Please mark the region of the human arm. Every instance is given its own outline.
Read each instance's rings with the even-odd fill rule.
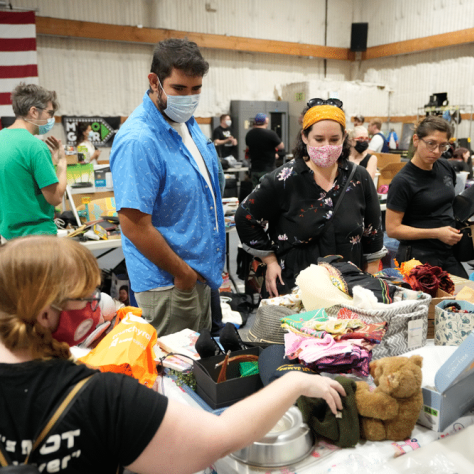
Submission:
[[[174,276],[174,284],[178,289],[186,291],[191,290],[195,285],[197,280],[205,282],[204,278],[193,269],[173,251],[159,231],[153,226],[151,216],[136,209],[128,208],[122,208],[118,212],[122,232],[136,247],[145,257],[159,267]]]
[[[279,296],[277,286],[277,281],[278,279],[283,286],[284,284],[281,275],[282,270],[274,253],[272,253],[266,256],[262,256],[261,259],[266,266],[265,279],[265,286],[270,297],[274,297]]]
[[[219,416],[169,400],[168,406],[161,425],[148,445],[136,460],[126,468],[145,474],[172,472],[176,474],[194,472],[204,469],[217,460],[258,440],[268,433],[301,395],[310,397],[323,398],[328,404],[333,414],[342,409],[341,396],[345,396],[344,390],[340,384],[330,378],[296,372],[292,372],[284,375],[253,395],[229,407]]]
[[[460,231],[452,227],[447,226],[436,228],[418,228],[401,224],[405,213],[386,208],[386,230],[389,237],[399,240],[437,239],[451,246],[457,243],[462,237]]]
[[[66,176],[67,164],[65,151],[61,141],[50,135],[45,141],[46,144],[51,152],[51,158],[54,165],[56,165],[56,175],[58,179],[58,182],[41,188],[42,193],[47,202],[53,206],[57,206],[61,203],[67,184],[67,174]]]
[[[91,157],[91,160],[98,160],[99,156],[100,156],[101,150],[100,150],[96,148],[94,152]]]
[[[266,276],[266,286],[271,296],[277,296],[276,282],[278,277],[282,282],[281,275],[281,269],[275,254],[276,246],[273,245],[266,230],[266,225],[267,221],[277,219],[278,215],[281,211],[280,206],[280,201],[281,193],[279,193],[272,177],[266,175],[261,183],[240,205],[235,215],[235,220],[238,233],[244,249],[249,253],[260,258],[267,265]]]
[[[366,263],[364,270],[364,271],[368,273],[373,274],[377,273],[379,270],[380,263],[380,259],[379,259]]]
[[[375,155],[371,155],[371,156],[369,159],[367,166],[367,170],[373,180],[375,177],[377,170],[377,156]]]
[[[285,149],[284,148],[284,144],[285,143],[281,142],[276,146],[276,149],[281,150]]]
[[[217,146],[223,145],[229,143],[233,144],[231,145],[236,145],[238,141],[231,136],[230,137],[223,139],[214,139],[214,145]]]

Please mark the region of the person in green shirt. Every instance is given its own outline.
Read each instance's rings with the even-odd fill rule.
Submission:
[[[20,83],[12,93],[12,105],[16,120],[11,126],[0,131],[0,236],[7,240],[22,236],[34,234],[57,234],[57,229],[54,220],[54,207],[60,204],[67,185],[66,172],[67,163],[64,148],[60,140],[50,136],[44,142],[33,136],[46,134],[54,126],[54,115],[59,106],[55,92],[47,90],[37,85]]]

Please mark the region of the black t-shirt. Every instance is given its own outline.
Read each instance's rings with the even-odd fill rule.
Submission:
[[[134,379],[125,375],[109,373],[100,373],[93,378],[80,394],[57,428],[49,434],[47,440],[33,454],[30,463],[36,463],[41,472],[80,473],[116,473],[118,464],[127,466],[136,460],[151,440],[161,423],[167,407],[167,398],[140,384]],[[34,361],[17,364],[0,364],[0,437],[12,461],[24,462],[31,447],[31,443],[67,390],[80,380],[95,372],[85,366],[62,360]]]
[[[224,158],[233,155],[235,158],[234,152],[236,147],[229,143],[224,144],[216,146],[217,153],[220,158]],[[224,140],[232,136],[232,132],[230,128],[225,128],[220,125],[214,129],[212,138],[214,142],[215,139]]]
[[[275,148],[282,142],[278,135],[274,131],[262,128],[254,128],[247,133],[246,138],[246,144],[249,149],[249,154],[252,171],[271,171],[275,169]]]
[[[453,211],[455,172],[446,159],[439,158],[434,164],[432,170],[422,170],[411,162],[407,163],[397,174],[391,182],[387,198],[387,208],[395,211],[404,212],[403,225],[419,228],[437,228],[447,226],[455,226]],[[428,250],[448,251],[451,247],[438,239],[420,239],[422,240],[400,241],[405,244],[418,247]]]

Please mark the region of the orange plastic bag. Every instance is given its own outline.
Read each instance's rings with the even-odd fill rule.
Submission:
[[[155,328],[141,317],[142,310],[134,307],[124,307],[117,312],[117,319],[118,323],[110,333],[88,354],[78,360],[90,366],[98,368],[103,372],[109,372],[122,373],[134,377],[141,383],[152,388],[158,375],[154,359],[154,352],[153,348],[157,340],[157,334]]]

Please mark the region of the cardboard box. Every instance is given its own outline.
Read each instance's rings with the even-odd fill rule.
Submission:
[[[383,153],[374,153],[374,154],[377,158],[377,167],[379,170],[383,168],[387,165],[391,163],[400,163],[401,161],[401,155],[399,154]]]
[[[67,165],[77,165],[78,163],[78,159],[77,154],[66,154],[66,159]]]
[[[230,363],[227,369],[227,381],[216,384],[221,368],[214,365],[224,360],[225,355],[220,355],[193,362],[193,371],[197,384],[196,392],[211,408],[215,409],[229,406],[259,390],[263,386],[259,374],[244,377],[240,377],[239,370],[239,361],[235,361]],[[248,349],[231,353],[231,357],[246,354],[260,355],[261,351],[261,347],[253,347]]]
[[[447,293],[442,290],[438,289],[436,297],[432,299],[429,306],[428,315],[428,328],[427,339],[434,339],[434,330],[435,310],[435,306],[442,301],[446,299],[452,299],[454,295]]]
[[[379,176],[377,185],[379,189],[383,185],[389,185],[396,174],[405,166],[406,162],[399,162],[395,163],[389,163],[379,170],[381,175]]]
[[[422,387],[423,399],[423,407],[417,423],[438,432],[443,430],[474,406],[474,332],[471,333],[435,374],[435,387]]]

